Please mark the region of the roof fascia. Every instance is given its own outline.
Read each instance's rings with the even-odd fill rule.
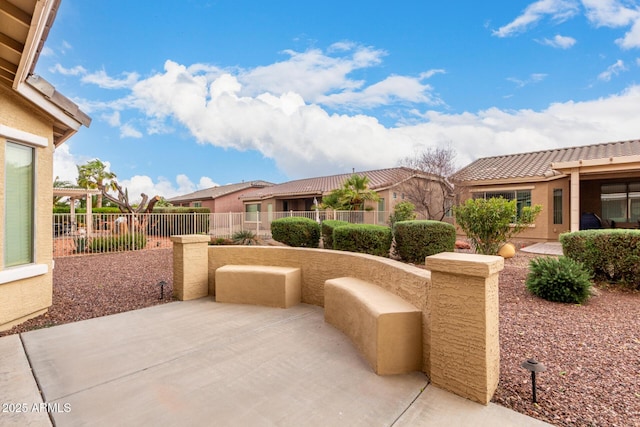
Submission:
[[[580,169],[580,173],[593,173],[610,172],[634,170],[640,168],[640,155],[634,155],[630,156],[613,157],[587,160],[582,160],[552,163],[551,167],[553,169],[566,174],[570,174],[573,169]]]

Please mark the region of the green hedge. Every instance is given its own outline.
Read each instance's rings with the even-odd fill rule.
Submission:
[[[286,217],[272,221],[271,226],[271,231],[273,239],[280,242],[293,247],[307,247],[316,248],[319,246],[320,234],[320,224],[311,219],[303,217]]]
[[[401,221],[394,223],[393,232],[395,240],[395,252],[403,261],[414,263],[424,263],[426,257],[432,255],[443,252],[453,252],[455,247],[456,234],[455,227],[448,223],[430,220],[415,220],[411,221]]]
[[[359,224],[349,224],[334,228],[333,235],[333,248],[337,250],[356,252],[386,257],[389,256],[392,240],[392,233],[390,228],[386,226]]]
[[[346,221],[332,220],[324,220],[321,225],[321,231],[323,240],[324,248],[327,249],[333,249],[333,232],[335,228],[340,226],[349,225],[350,223]]]
[[[587,230],[561,234],[560,239],[565,256],[582,263],[593,275],[596,281],[616,282],[640,288],[640,230],[610,229],[603,230]]]
[[[91,238],[89,242],[89,247],[90,251],[95,253],[104,252],[124,251],[144,249],[147,243],[146,235],[139,233],[127,234],[106,236],[100,236]]]

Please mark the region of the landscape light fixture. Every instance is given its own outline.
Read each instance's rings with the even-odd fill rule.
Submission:
[[[161,280],[162,281],[158,282],[158,286],[160,286],[161,291],[159,300],[164,298],[164,287],[167,283],[165,281]]]
[[[521,367],[526,369],[531,372],[532,385],[532,389],[533,403],[537,403],[536,392],[536,372],[542,372],[546,371],[546,366],[532,358],[522,362]]]

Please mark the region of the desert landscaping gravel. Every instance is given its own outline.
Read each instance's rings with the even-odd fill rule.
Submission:
[[[559,426],[640,426],[640,336],[638,322],[640,318],[640,293],[599,287],[596,295],[583,305],[552,303],[533,296],[524,288],[529,263],[533,255],[519,251],[513,259],[506,260],[504,270],[500,276],[500,319],[501,365],[500,382],[493,402]],[[172,249],[155,249],[117,254],[76,256],[57,258],[55,262],[53,304],[48,313],[4,332],[0,336],[141,308],[172,301]],[[532,357],[545,364],[548,370],[537,375],[538,404],[532,404],[530,373],[519,366],[523,361]],[[160,300],[160,289],[157,283],[162,280],[166,281],[164,299]]]

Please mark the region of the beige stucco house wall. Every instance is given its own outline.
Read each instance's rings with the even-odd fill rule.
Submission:
[[[0,17],[0,27],[3,33],[23,46],[23,52],[17,52],[13,49],[0,49],[0,171],[0,268],[0,331],[5,330],[28,319],[44,313],[52,303],[52,272],[54,266],[52,256],[52,227],[51,214],[53,195],[53,155],[55,147],[73,135],[82,125],[89,126],[90,118],[80,111],[76,105],[56,91],[50,84],[33,74],[36,61],[59,5],[60,0],[23,0],[14,8],[8,8]],[[29,262],[17,261],[7,262],[5,257],[14,250],[7,239],[7,200],[6,163],[8,142],[14,147],[32,148],[33,187],[32,256]],[[7,39],[0,39],[1,46]],[[29,242],[28,234],[23,241]]]

